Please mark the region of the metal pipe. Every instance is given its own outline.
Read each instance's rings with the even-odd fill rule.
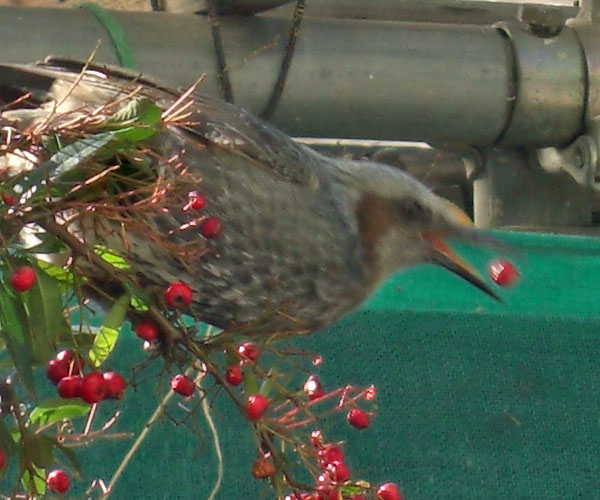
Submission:
[[[521,4],[516,3],[469,0],[371,0],[367,1],[361,0],[312,0],[307,3],[306,13],[307,17],[313,17],[417,22],[439,23],[478,24],[488,25],[500,21],[517,20]],[[565,19],[577,15],[578,7],[562,5],[551,7],[562,13]],[[268,13],[268,15],[288,16],[292,8],[284,5]],[[529,8],[549,9],[549,5],[541,4],[528,4]],[[231,0],[220,0],[225,3]]]
[[[277,7],[286,3],[289,3],[294,0],[217,0],[217,10],[220,15],[250,15]],[[199,4],[198,13],[208,13],[207,0],[199,0],[196,4]]]
[[[287,83],[273,121],[291,135],[325,137],[387,139],[482,145],[494,144],[511,123],[516,85],[510,40],[493,27],[319,19],[311,19],[305,23],[301,32]],[[140,70],[168,83],[187,86],[203,72],[209,73],[200,91],[220,96],[209,22],[204,17],[159,13],[113,12],[128,36]],[[0,39],[4,62],[27,62],[44,58],[51,49],[54,55],[86,59],[98,39],[103,40],[96,60],[116,64],[116,56],[103,27],[88,13],[74,9],[33,9],[0,7]],[[291,20],[254,16],[245,18],[223,18],[221,24],[230,75],[238,104],[257,112],[264,108],[278,73]],[[575,136],[580,130],[569,121],[571,129],[549,126],[542,137],[548,145],[563,144],[566,136]],[[578,101],[579,92],[553,86],[558,94],[553,97],[574,113],[583,112],[583,102]],[[578,86],[584,81],[580,61],[576,59],[568,69]],[[524,125],[535,129],[536,119],[524,116]],[[528,140],[538,143],[534,133]],[[576,43],[568,36],[564,43]]]

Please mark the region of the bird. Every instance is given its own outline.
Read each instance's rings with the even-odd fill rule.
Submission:
[[[165,123],[148,144],[155,158],[180,157],[180,172],[157,159],[151,166],[156,174],[173,180],[178,190],[174,199],[183,200],[190,193],[200,193],[207,205],[203,208],[223,230],[207,239],[190,219],[194,217],[180,205],[170,206],[144,221],[145,227],[124,237],[115,222],[81,213],[82,241],[99,243],[115,250],[133,265],[140,286],[148,290],[163,289],[173,282],[184,282],[194,293],[188,312],[196,319],[223,329],[237,328],[254,334],[302,331],[311,332],[326,328],[362,304],[393,273],[428,262],[447,269],[496,300],[499,296],[473,267],[450,248],[450,239],[480,245],[496,245],[492,238],[469,224],[463,212],[399,169],[370,161],[346,160],[325,156],[291,139],[288,135],[242,108],[204,95],[195,89],[187,123]],[[150,78],[121,68],[51,57],[35,64],[0,64],[0,122],[21,129],[47,119],[50,112],[67,115],[67,111],[90,110],[128,95],[137,88],[137,95],[150,99],[163,110],[173,106],[182,93]],[[169,236],[170,241],[207,250],[184,261],[146,235],[157,232]]]

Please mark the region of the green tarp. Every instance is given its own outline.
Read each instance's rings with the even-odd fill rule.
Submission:
[[[303,348],[321,351],[326,360],[318,371],[326,388],[348,383],[377,385],[377,415],[370,428],[361,432],[340,424],[337,436],[348,441],[347,463],[354,474],[379,482],[392,480],[400,484],[407,500],[600,500],[600,325],[597,312],[600,307],[600,241],[589,238],[528,235],[506,235],[502,237],[516,246],[516,253],[510,256],[524,276],[515,289],[499,290],[505,301],[499,304],[445,271],[425,266],[394,276],[366,305],[331,329],[296,341]],[[216,458],[205,420],[197,419],[205,443],[168,419],[156,425],[116,487],[114,499],[207,499],[216,478]],[[213,415],[224,451],[225,478],[217,500],[272,498],[272,492],[250,475],[250,465],[256,453],[245,422],[229,404],[219,402]],[[87,477],[110,477],[131,440],[100,442],[82,456]],[[156,397],[144,391],[129,394],[123,407],[123,415],[114,430],[139,429],[155,409]],[[144,357],[139,340],[127,331],[112,364],[124,370]],[[459,248],[482,271],[494,252]]]

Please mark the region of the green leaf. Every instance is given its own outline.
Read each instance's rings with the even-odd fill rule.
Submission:
[[[115,347],[119,333],[129,308],[130,300],[129,294],[123,294],[113,306],[107,315],[99,331],[89,352],[89,357],[93,366],[97,368],[105,361]]]
[[[60,443],[56,443],[56,449],[62,452],[67,459],[71,464],[76,471],[79,476],[83,475],[82,474],[82,469],[81,464],[75,452],[70,448]]]
[[[278,373],[275,367],[271,367],[268,372],[266,376],[262,381],[259,391],[261,395],[268,396],[272,392],[273,388],[272,380],[278,376]]]
[[[94,245],[94,253],[110,264],[117,269],[126,270],[130,269],[131,267],[127,261],[121,256],[117,253],[104,246],[100,245]]]
[[[135,143],[149,139],[158,132],[156,125],[160,125],[162,111],[154,102],[147,98],[142,97],[132,99],[126,106],[110,117],[105,122],[106,127],[113,130],[117,141],[117,147],[121,146],[125,150],[130,149]]]
[[[146,302],[142,300],[138,297],[132,296],[130,304],[133,309],[140,312],[148,311],[149,307]]]
[[[6,426],[3,420],[0,420],[0,447],[7,455],[12,456],[17,452],[17,446],[14,440],[10,431]]]
[[[81,400],[77,399],[66,400],[61,398],[53,398],[45,401],[33,410],[29,417],[29,422],[40,427],[67,419],[71,419],[83,417],[89,413],[91,406]]]
[[[51,181],[64,174],[70,171],[95,154],[103,147],[109,143],[114,137],[114,133],[110,132],[105,132],[81,139],[65,147],[61,150],[53,155],[50,159],[40,166],[31,171],[20,183],[24,191],[26,192],[35,186],[41,187],[43,181],[47,178]]]
[[[44,494],[46,486],[45,483],[45,469],[37,467],[35,464],[31,464],[31,468],[33,471],[33,475],[29,470],[25,470],[22,476],[21,481],[25,490],[31,494],[40,496]]]
[[[243,380],[244,388],[244,397],[248,397],[259,392],[258,382],[255,373],[249,372],[244,374],[244,382]]]
[[[137,97],[130,100],[127,105],[105,120],[105,125],[119,129],[138,123],[145,125],[156,125],[160,123],[162,111],[152,100],[144,97]]]
[[[29,322],[33,344],[33,356],[35,361],[44,363],[49,360],[56,347],[57,339],[70,330],[63,314],[62,294],[59,282],[37,266],[33,266],[37,276],[36,286],[32,287],[29,293],[23,296],[29,315]]]
[[[149,308],[148,304],[151,304],[152,301],[149,295],[140,288],[130,283],[123,283],[124,287],[126,291],[131,297],[130,306],[137,311],[147,311]]]
[[[54,461],[54,453],[55,441],[49,437],[43,434],[41,434],[32,436],[32,438],[27,440],[27,451],[30,458],[35,465],[41,468],[45,468],[51,465]]]
[[[353,484],[346,484],[348,485],[343,485],[340,489],[344,498],[346,497],[350,497],[354,495],[356,495],[363,494],[365,489],[364,487],[359,485]]]
[[[129,127],[116,131],[115,136],[122,142],[121,149],[127,150],[132,148],[132,144],[149,139],[157,133],[157,129],[149,126],[136,126],[134,127]]]
[[[35,396],[35,388],[33,380],[32,361],[33,345],[31,335],[28,326],[28,318],[22,303],[16,298],[3,282],[0,291],[0,333],[5,342],[19,377],[20,382],[30,395]]]
[[[74,281],[74,277],[72,273],[68,271],[61,266],[42,260],[38,260],[37,265],[47,274],[51,277],[60,282],[67,283],[65,284],[73,285]]]

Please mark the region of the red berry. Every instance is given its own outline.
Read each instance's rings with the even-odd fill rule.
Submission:
[[[106,398],[111,399],[121,399],[123,395],[124,390],[126,383],[123,377],[119,373],[112,371],[107,372],[103,373],[103,377],[106,384]]]
[[[235,386],[240,385],[243,381],[243,373],[239,365],[233,365],[227,370],[226,375],[226,379],[229,384]]]
[[[165,301],[169,307],[178,308],[183,308],[191,305],[193,293],[189,286],[182,282],[178,281],[170,284],[165,293]]]
[[[172,378],[170,384],[171,388],[174,392],[183,396],[188,397],[194,393],[195,389],[195,384],[187,375],[179,374]]]
[[[2,195],[2,199],[5,204],[9,206],[14,206],[17,202],[17,200],[14,194],[9,192],[3,192]]]
[[[66,492],[69,488],[70,484],[70,480],[68,476],[64,471],[58,469],[52,471],[47,475],[46,480],[46,484],[49,490],[54,493],[62,493]]]
[[[323,445],[323,438],[322,433],[321,431],[317,429],[318,430],[313,430],[310,435],[310,441],[314,448],[321,448]]]
[[[306,393],[308,397],[311,401],[320,398],[324,395],[324,390],[321,383],[319,379],[316,375],[310,375],[306,381],[303,387],[304,392]]]
[[[80,374],[84,364],[84,361],[81,355],[77,354],[71,349],[66,349],[57,353],[55,357],[57,361],[66,365],[70,375],[75,375]]]
[[[343,500],[343,498],[339,489],[335,488],[331,490],[330,489],[329,496],[325,498],[327,498],[327,500]]]
[[[213,239],[217,237],[221,234],[222,230],[222,225],[221,220],[217,217],[212,216],[206,218],[203,222],[201,226],[200,231],[203,236],[208,239]]]
[[[380,486],[377,491],[377,496],[378,500],[403,500],[397,486],[393,483],[385,483]]]
[[[365,395],[365,399],[368,401],[373,400],[376,396],[376,390],[375,386],[372,385],[366,390]]]
[[[158,329],[153,323],[147,322],[141,322],[136,326],[135,331],[136,335],[142,339],[152,342],[158,339]]]
[[[260,394],[255,394],[248,397],[246,404],[246,413],[247,417],[251,420],[256,420],[260,419],[267,409],[269,405],[268,399],[264,396]]]
[[[23,292],[28,290],[32,287],[36,280],[35,270],[30,266],[22,266],[15,269],[12,274],[10,279],[12,287],[19,292]]]
[[[4,449],[0,449],[0,470],[4,468],[6,463],[6,456],[4,451],[2,450]]]
[[[322,469],[326,469],[328,464],[335,462],[343,462],[344,460],[343,452],[339,446],[331,444],[327,444],[318,450],[317,454],[318,458],[319,467]]]
[[[259,358],[260,354],[260,350],[254,343],[250,342],[246,342],[238,346],[238,354],[243,358],[250,361],[255,361]]]
[[[65,376],[58,382],[57,386],[58,394],[63,398],[74,398],[80,396],[80,391],[82,379],[79,375],[72,375],[70,376]]]
[[[354,496],[350,497],[350,500],[367,500],[367,498],[362,495],[358,495],[358,494],[356,495],[352,495]]]
[[[500,286],[509,286],[513,285],[518,281],[520,274],[516,267],[510,262],[504,259],[496,259],[489,263],[488,270],[489,274],[493,281]]]
[[[347,418],[348,422],[354,427],[360,429],[364,429],[369,427],[370,421],[369,417],[367,413],[361,409],[353,409],[348,413]]]
[[[332,475],[335,480],[339,482],[345,482],[350,478],[350,474],[349,470],[343,461],[334,461],[327,465],[327,469]]]
[[[82,379],[80,389],[80,397],[85,401],[91,404],[96,403],[102,400],[106,397],[107,387],[106,381],[101,373],[97,372],[92,372],[85,375]]]
[[[69,367],[66,363],[53,359],[48,362],[46,369],[46,375],[54,384],[58,384],[61,379],[69,375]]]
[[[191,209],[194,210],[199,210],[203,209],[206,204],[206,199],[196,191],[193,191],[188,194],[188,202],[183,208],[184,212]]]

